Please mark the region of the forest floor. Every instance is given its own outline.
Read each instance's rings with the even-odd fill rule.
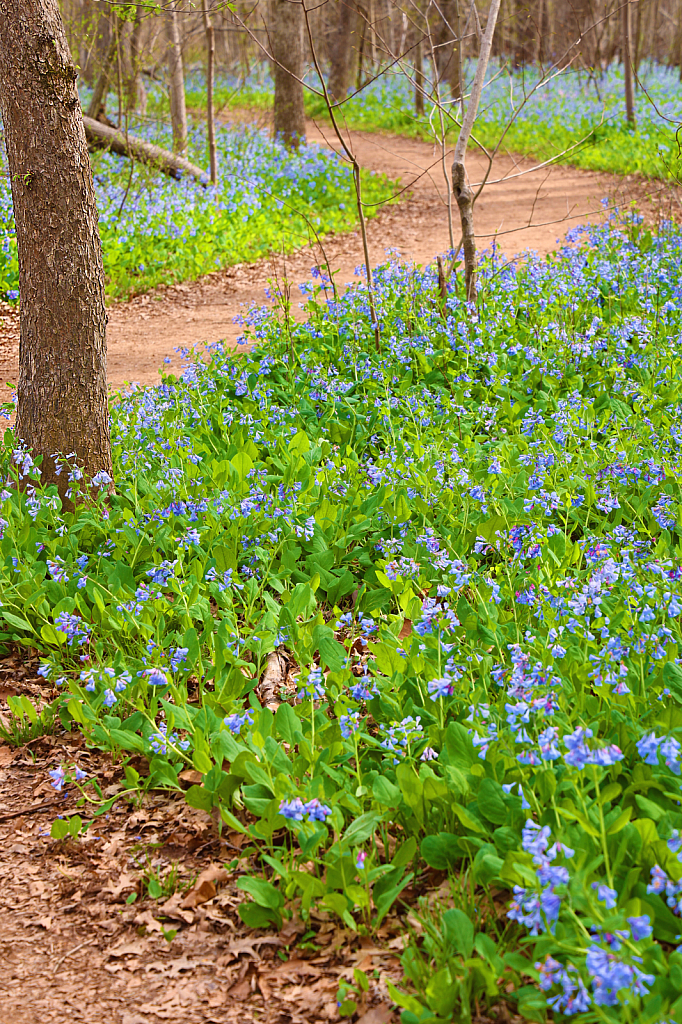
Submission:
[[[371,979],[366,1003],[360,1007],[357,1024],[387,1024],[398,1019],[388,996],[387,981],[400,981],[399,955],[409,929],[419,925],[404,906],[372,938],[352,936],[324,914],[313,914],[309,926],[294,917],[278,935],[248,932],[237,915],[237,878],[251,868],[239,834],[219,833],[211,816],[188,807],[182,796],[151,795],[137,808],[125,804],[97,822],[79,842],[51,840],[49,831],[55,816],[75,813],[74,794],[56,795],[47,772],[61,763],[76,763],[98,779],[107,796],[121,788],[121,770],[108,756],[87,750],[79,734],[46,736],[18,748],[0,747],[0,949],[4,962],[0,990],[5,1024],[101,1024],[105,1019],[113,1024],[262,1022],[266,1024],[312,1024],[337,1019],[336,994],[339,982],[359,966]],[[224,340],[233,343],[242,329],[232,321],[252,303],[262,304],[268,279],[285,274],[291,283],[308,280],[311,266],[320,262],[320,253],[310,250],[223,271],[197,282],[165,288],[111,308],[109,330],[109,376],[112,389],[129,382],[155,383],[165,356],[178,368],[177,348]],[[651,222],[679,211],[677,191],[635,178],[622,180],[562,167],[524,173],[532,164],[505,156],[495,163],[492,183],[477,206],[477,228],[481,242],[498,232],[499,247],[508,257],[529,247],[547,254],[571,225],[602,217],[601,198],[623,205],[635,199]],[[381,212],[369,225],[370,253],[376,264],[390,247],[418,263],[427,263],[450,245],[440,157],[427,143],[355,132],[351,138],[361,163],[410,185],[401,202]],[[11,654],[0,662],[0,713],[7,712],[7,697],[18,693],[45,700],[45,684],[36,674],[38,659]],[[354,269],[363,259],[358,232],[326,240],[325,251],[341,283],[352,282]],[[0,382],[16,382],[18,362],[18,317],[7,307],[0,332]],[[179,889],[158,901],[149,898],[143,878],[176,865]],[[434,872],[419,881],[436,898],[447,898],[447,878]],[[483,172],[483,161],[471,157],[470,174],[475,182]],[[310,125],[309,139],[324,142],[328,129]],[[512,1021],[503,1007],[495,1021]]]
[[[182,361],[177,349],[225,340],[234,345],[243,328],[233,321],[253,304],[264,305],[268,280],[286,280],[293,285],[293,314],[297,314],[297,283],[310,280],[310,269],[326,258],[337,273],[336,280],[341,287],[355,280],[354,269],[364,261],[359,231],[326,237],[323,256],[318,247],[227,268],[195,281],[162,288],[111,307],[108,331],[108,372],[111,389],[119,389],[126,383],[155,384],[159,379],[159,369],[167,358],[166,371],[177,372]],[[495,160],[485,189],[474,210],[479,246],[486,247],[496,238],[499,251],[509,258],[530,248],[544,255],[556,248],[569,228],[589,221],[597,223],[604,218],[603,198],[622,209],[634,201],[649,222],[679,217],[682,207],[679,188],[634,176],[623,178],[560,166],[537,168],[531,160],[504,155]],[[451,246],[441,152],[428,143],[411,139],[352,131],[349,135],[361,166],[400,180],[401,201],[385,208],[367,224],[371,264],[384,262],[388,248],[419,264],[428,264]],[[0,310],[0,385],[16,382],[18,374],[18,312],[4,304]],[[338,143],[328,125],[308,122],[308,140],[338,150]],[[480,182],[487,169],[487,161],[472,152],[467,159],[472,183]],[[255,112],[231,112],[229,120],[259,120]],[[454,207],[455,242],[459,241],[458,212]],[[453,156],[444,158],[448,168]]]

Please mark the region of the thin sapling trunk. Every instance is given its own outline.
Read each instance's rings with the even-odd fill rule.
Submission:
[[[494,32],[501,0],[492,0],[489,12],[485,31],[482,38],[475,76],[462,126],[456,143],[452,168],[452,190],[460,212],[465,266],[466,301],[476,302],[476,245],[473,214],[474,194],[470,185],[465,163],[466,152],[476,117],[490,57]]]

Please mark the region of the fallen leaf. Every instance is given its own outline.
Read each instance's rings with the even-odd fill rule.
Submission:
[[[17,751],[6,745],[0,746],[0,768],[10,763],[16,755]]]
[[[106,952],[107,957],[121,957],[131,955],[139,955],[148,951],[149,945],[146,939],[140,938],[130,941],[125,941],[113,947],[109,948]]]
[[[134,923],[139,926],[144,926],[149,932],[153,931],[161,933],[163,929],[161,923],[154,918],[150,910],[146,910],[136,915],[134,919]]]
[[[249,979],[245,977],[245,979],[230,989],[228,995],[233,999],[240,1001],[245,1000],[251,993],[251,984]]]
[[[34,880],[29,880],[28,885],[28,889],[30,896],[36,896],[40,895],[44,893],[46,887],[44,882],[38,878]]]
[[[213,864],[203,871],[198,877],[194,885],[179,905],[181,909],[192,909],[212,899],[217,894],[217,885],[225,882],[229,877],[228,872],[217,864]]]
[[[175,893],[159,907],[159,912],[163,915],[187,924],[192,924],[195,916],[191,909],[184,909],[179,893]]]
[[[46,930],[50,930],[52,927],[52,916],[46,916],[41,918],[37,919],[36,924]]]
[[[382,1003],[377,1006],[373,1007],[368,1010],[358,1019],[357,1024],[388,1024],[393,1015],[392,1008],[387,1004]]]
[[[179,779],[192,785],[199,785],[202,783],[203,777],[201,773],[194,769],[186,769],[179,774]]]
[[[115,897],[120,896],[123,891],[127,889],[133,889],[136,885],[136,879],[131,875],[123,871],[115,884],[112,879],[108,878],[106,883],[102,888],[103,891],[110,893]]]

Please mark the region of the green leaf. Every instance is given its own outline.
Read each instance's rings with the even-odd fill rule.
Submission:
[[[374,781],[372,789],[373,796],[376,801],[383,806],[393,809],[398,809],[402,799],[400,789],[383,776],[378,776]]]
[[[623,811],[611,825],[607,828],[607,835],[614,835],[621,831],[628,823],[632,815],[632,807],[630,806]]]
[[[26,632],[35,632],[33,628],[27,620],[3,608],[2,608],[0,613],[9,625]]]
[[[248,454],[244,451],[240,451],[231,459],[231,463],[237,472],[239,477],[240,483],[244,481],[254,465],[252,460]]]
[[[285,702],[278,707],[275,716],[275,728],[278,734],[283,740],[291,745],[295,744],[301,735],[301,723],[294,710],[291,705]]]
[[[185,792],[185,799],[189,806],[209,812],[213,806],[213,796],[203,786],[193,785]]]
[[[672,691],[676,698],[682,702],[682,668],[673,662],[668,662],[664,665],[662,674],[663,680],[666,686]]]
[[[426,987],[425,994],[430,1008],[442,1018],[449,1019],[454,1009],[458,999],[459,989],[457,982],[453,981],[449,967],[446,966],[435,972],[430,978]]]
[[[372,812],[367,812],[356,819],[348,826],[343,835],[342,840],[343,847],[346,848],[351,845],[360,844],[370,838],[374,833],[382,816]]]
[[[453,867],[464,855],[459,845],[458,836],[445,832],[440,832],[434,835],[427,835],[422,841],[420,848],[421,855],[429,866],[437,870],[446,870]]]
[[[135,732],[113,728],[109,730],[112,741],[122,749],[137,752],[144,752],[144,740]]]
[[[251,876],[243,876],[237,880],[237,886],[240,890],[249,894],[259,906],[262,906],[278,912],[284,906],[284,898],[280,890],[270,883],[263,879]]]
[[[65,634],[62,633],[56,630],[52,624],[48,623],[44,623],[41,627],[40,632],[41,637],[47,644],[57,646],[65,642]]]
[[[321,660],[331,671],[338,671],[343,668],[347,660],[347,651],[341,644],[332,637],[322,636],[318,643],[318,648]]]
[[[481,784],[476,802],[480,813],[483,817],[495,824],[501,825],[505,823],[507,816],[507,808],[504,799],[504,792],[500,784],[489,778],[484,778]]]
[[[62,818],[57,818],[52,824],[50,834],[52,838],[59,840],[64,839],[69,833],[69,821]]]
[[[192,761],[195,769],[205,776],[213,767],[213,763],[205,751],[201,749],[194,749]]]
[[[424,1009],[423,1005],[412,995],[400,991],[387,979],[387,988],[390,996],[395,1004],[414,1014],[419,1018],[421,1017]]]
[[[376,913],[375,925],[378,926],[386,915],[400,894],[409,884],[414,877],[414,873],[409,873],[402,881],[382,891],[377,896],[377,890],[379,886],[375,885],[373,896],[377,914]]]
[[[247,927],[253,929],[270,929],[273,925],[279,930],[282,925],[282,919],[280,913],[254,903],[242,903],[237,908],[240,917]]]

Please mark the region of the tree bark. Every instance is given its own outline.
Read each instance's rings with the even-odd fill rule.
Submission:
[[[424,113],[424,87],[423,58],[423,39],[419,38],[414,50],[414,76],[415,98],[415,113],[417,117],[423,117]]]
[[[306,140],[303,77],[304,68],[303,55],[303,13],[301,4],[293,0],[271,0],[270,37],[272,55],[274,60],[274,135],[290,148],[296,148]]]
[[[106,100],[114,60],[117,54],[118,44],[118,36],[116,15],[112,13],[110,23],[110,42],[87,109],[87,115],[92,118],[99,119],[106,109]]]
[[[168,47],[168,59],[170,110],[173,138],[173,149],[176,154],[184,156],[187,149],[188,135],[183,60],[177,12],[175,3],[171,3],[165,12]]]
[[[633,76],[631,37],[631,5],[629,0],[625,0],[621,8],[622,20],[622,41],[625,93],[626,116],[628,123],[634,126],[635,122]]]
[[[353,75],[354,58],[357,54],[352,47],[357,28],[358,14],[355,0],[338,0],[332,7],[336,14],[328,33],[328,52],[330,68],[327,90],[330,97],[335,104],[342,103],[347,97]]]
[[[15,216],[19,262],[20,306],[20,365],[15,433],[41,460],[42,483],[56,484],[63,499],[70,485],[65,472],[58,474],[54,456],[72,454],[88,480],[102,470],[112,474],[107,396],[104,276],[92,175],[76,83],[77,71],[71,58],[57,0],[0,0],[0,92]]]
[[[147,96],[141,73],[141,59],[142,8],[138,7],[130,36],[129,47],[130,62],[127,93],[127,103],[128,109],[144,114],[146,110]]]
[[[90,118],[85,115],[83,117],[87,141],[92,148],[104,148],[131,159],[152,164],[169,176],[179,179],[184,175],[194,176],[204,185],[208,179],[206,172],[182,157],[156,145]]]
[[[207,0],[203,0],[203,14],[207,45],[207,127],[210,169],[210,177],[213,185],[217,184],[217,153],[215,131],[214,96],[215,37],[215,35],[208,8]]]

